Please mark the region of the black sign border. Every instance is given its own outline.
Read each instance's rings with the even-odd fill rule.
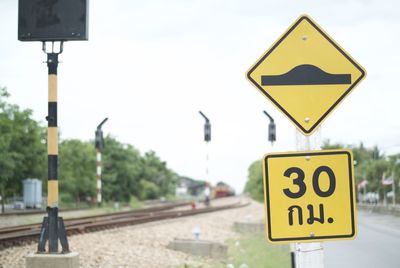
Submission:
[[[365,75],[365,71],[346,53],[323,31],[311,20],[306,16],[301,16],[295,24],[276,42],[247,73],[247,78],[271,101],[305,134],[310,135],[322,122],[330,113],[351,91],[363,78]],[[346,58],[361,72],[361,76],[353,83],[333,105],[321,116],[309,130],[307,130],[301,126],[301,124],[296,120],[276,101],[253,79],[252,80],[251,75],[254,71],[280,44],[303,20],[306,20],[329,42]]]
[[[269,155],[265,156],[264,160],[265,174],[265,198],[267,210],[267,219],[268,239],[272,242],[300,241],[317,240],[333,239],[344,238],[351,238],[355,236],[355,222],[354,199],[353,194],[352,167],[351,154],[347,151],[325,151],[323,152],[306,152],[296,153],[296,152],[284,154],[279,154]],[[294,157],[304,156],[333,155],[339,155],[344,153],[348,158],[349,179],[350,193],[351,217],[351,234],[347,235],[320,236],[308,237],[310,236],[304,237],[278,238],[272,238],[271,226],[270,207],[269,193],[268,168],[268,159],[271,158]]]

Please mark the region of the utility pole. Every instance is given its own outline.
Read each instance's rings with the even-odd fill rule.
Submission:
[[[99,208],[101,206],[102,198],[102,183],[101,179],[102,173],[102,151],[104,147],[104,141],[103,137],[102,126],[108,119],[109,118],[106,118],[97,126],[95,134],[95,138],[96,158],[96,170],[97,200],[97,204]]]

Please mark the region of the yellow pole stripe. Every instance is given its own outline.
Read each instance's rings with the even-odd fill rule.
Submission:
[[[57,102],[57,75],[53,74],[49,74],[51,75],[48,75],[48,101],[51,102]]]
[[[56,127],[49,127],[48,130],[48,154],[51,155],[58,155],[58,128]]]
[[[58,180],[49,180],[48,183],[48,203],[47,201],[48,207],[58,207]]]

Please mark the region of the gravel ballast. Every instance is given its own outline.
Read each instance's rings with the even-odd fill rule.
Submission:
[[[233,231],[233,222],[262,222],[264,218],[264,209],[262,204],[251,201],[250,205],[246,207],[177,219],[167,220],[139,225],[120,228],[85,234],[72,236],[68,238],[71,250],[80,253],[80,267],[124,268],[129,267],[175,267],[187,264],[196,267],[206,267],[213,260],[206,258],[195,257],[181,252],[166,249],[167,244],[175,238],[195,238],[191,231],[197,226],[201,231],[200,239],[224,243],[228,239],[235,239],[239,235]],[[38,245],[34,244],[21,247],[10,248],[0,252],[0,268],[25,268],[25,257],[29,254],[35,252]],[[216,201],[211,205],[220,205],[230,203],[240,199],[244,202],[245,198],[227,198]]]

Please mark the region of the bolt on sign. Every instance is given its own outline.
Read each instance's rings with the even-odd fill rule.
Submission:
[[[366,71],[308,16],[304,15],[299,18],[261,57],[250,69],[247,73],[247,79],[255,86],[287,116],[304,135],[311,135],[322,122],[354,88],[365,76]]]
[[[273,243],[294,242],[311,242],[318,241],[354,239],[356,234],[356,219],[353,157],[351,150],[324,150],[320,151],[313,151],[278,153],[267,154],[264,158],[263,164],[264,176],[264,194],[266,214],[266,231],[268,240]]]

